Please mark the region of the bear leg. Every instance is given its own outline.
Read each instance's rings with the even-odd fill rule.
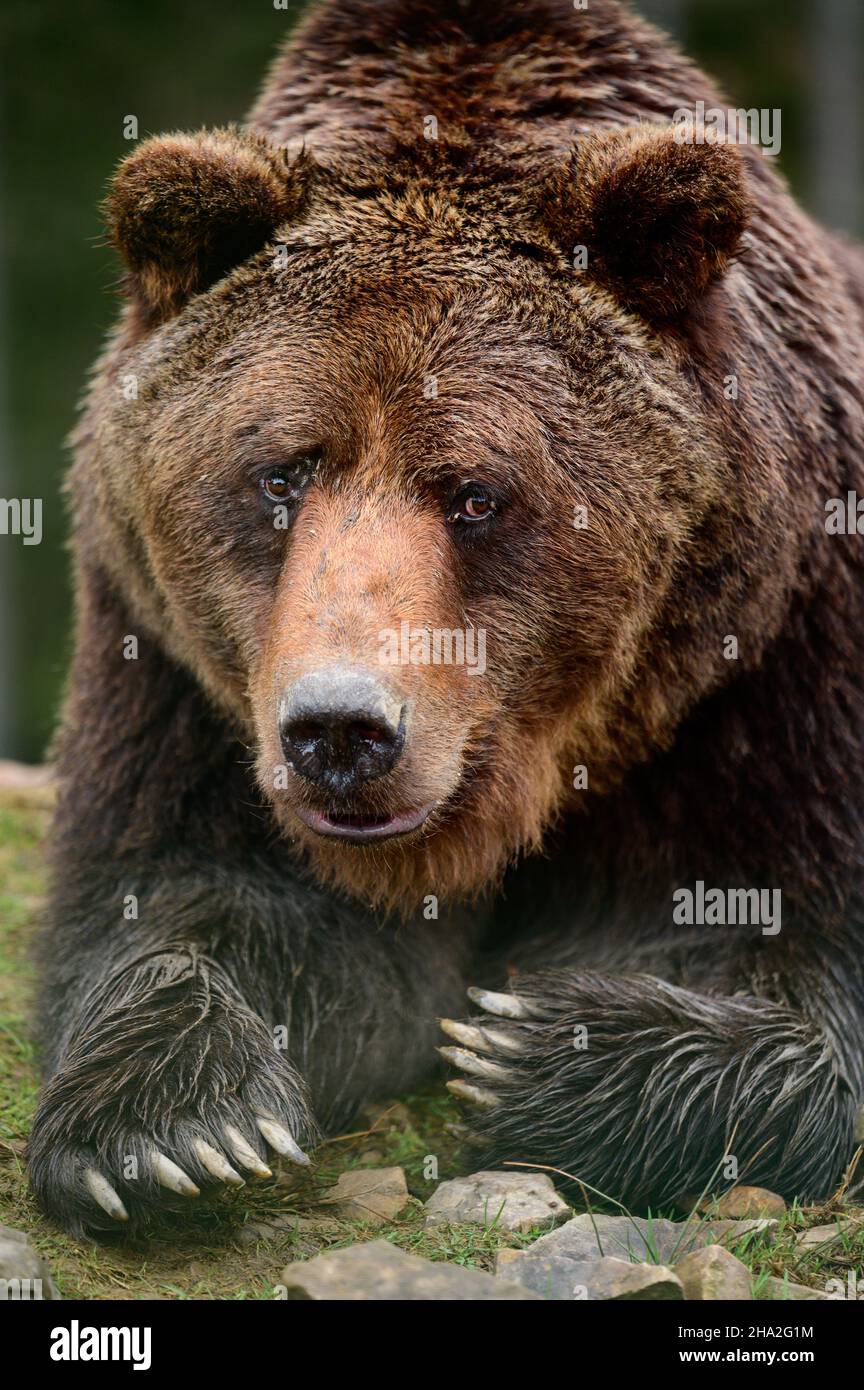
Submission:
[[[458,1045],[442,1048],[445,1059],[465,1075],[449,1088],[469,1105],[488,1163],[522,1162],[550,1166],[577,1181],[594,1197],[604,1196],[634,1209],[657,1209],[682,1197],[728,1184],[728,1160],[736,1160],[738,1179],[805,1200],[826,1197],[852,1156],[861,1081],[846,1073],[839,1051],[816,1024],[789,1009],[759,998],[701,996],[650,976],[612,977],[559,969],[515,978],[513,992],[468,991],[483,1013],[467,1022],[443,1020],[444,1032]]]

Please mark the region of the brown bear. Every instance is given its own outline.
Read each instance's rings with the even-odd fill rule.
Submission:
[[[863,494],[862,259],[801,214],[759,148],[724,139],[680,111],[723,107],[719,93],[663,36],[615,1],[327,0],[313,8],[275,66],[246,127],[148,139],[119,168],[106,203],[110,234],[126,265],[126,307],[89,390],[70,481],[78,607],[76,651],[57,753],[60,786],[40,1004],[45,1080],[30,1146],[30,1178],[45,1208],[74,1232],[101,1233],[181,1207],[203,1190],[266,1172],[269,1149],[293,1159],[372,1097],[396,1094],[432,1073],[439,1016],[487,1160],[553,1164],[606,1196],[644,1210],[735,1175],[805,1199],[826,1195],[850,1158],[864,1083],[862,556],[856,497]]]

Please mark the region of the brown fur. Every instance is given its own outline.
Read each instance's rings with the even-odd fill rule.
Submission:
[[[786,371],[782,337],[802,333],[820,301],[822,353],[856,328],[836,273],[758,154],[747,151],[751,188],[744,190],[739,151],[715,143],[683,144],[646,124],[680,100],[681,73],[651,30],[636,25],[647,104],[611,103],[612,84],[589,77],[592,29],[625,70],[631,21],[609,4],[577,16],[544,6],[544,33],[523,56],[521,24],[485,11],[491,90],[466,96],[448,66],[447,27],[419,53],[375,49],[376,7],[347,6],[371,37],[341,92],[325,79],[341,12],[319,24],[314,11],[255,110],[257,129],[310,147],[319,165],[286,166],[234,133],[149,141],[123,167],[110,197],[115,238],[161,313],[202,281],[224,251],[189,241],[230,206],[257,240],[278,208],[294,215],[271,235],[290,252],[287,293],[267,251],[190,312],[178,347],[206,367],[192,394],[160,406],[147,447],[154,523],[128,520],[143,542],[116,531],[128,504],[109,495],[112,568],[126,590],[140,588],[140,566],[116,568],[141,542],[153,548],[158,592],[137,595],[169,643],[257,743],[263,788],[272,790],[274,669],[261,668],[260,638],[278,667],[281,640],[304,649],[302,555],[311,571],[332,552],[311,519],[326,504],[330,528],[359,506],[341,566],[340,602],[352,612],[369,563],[389,569],[393,593],[367,613],[367,641],[349,644],[357,659],[374,659],[369,635],[408,615],[452,628],[471,618],[498,645],[489,681],[466,681],[459,671],[423,674],[428,711],[416,758],[371,799],[439,793],[443,808],[414,843],[358,853],[313,842],[278,796],[275,811],[324,876],[377,901],[413,903],[422,891],[470,894],[494,881],[515,850],[533,846],[570,799],[568,767],[584,762],[599,790],[669,737],[690,706],[731,673],[721,651],[725,632],[746,632],[742,661],[753,663],[780,627],[809,527],[777,552],[762,520],[789,500],[793,520],[813,479],[794,479],[795,458],[812,459],[811,430],[771,416],[772,376]],[[274,458],[328,437],[332,502],[311,490],[281,586],[260,594],[260,613],[223,563],[221,594],[209,582],[217,553],[197,533],[203,514],[191,496],[206,464],[208,490],[235,464],[231,437],[253,427]],[[467,611],[452,588],[435,591],[443,532],[424,543],[426,589],[400,594],[392,537],[412,522],[418,485],[497,471],[493,456],[524,460],[509,565],[525,570],[517,609],[493,593]],[[545,62],[561,68],[564,31],[575,49],[567,98],[591,135],[572,144],[565,115],[538,123],[529,101]],[[783,292],[782,237],[802,261],[780,328],[751,297],[751,284],[764,286],[764,302]],[[379,121],[351,122],[347,110],[373,82],[389,90]],[[707,293],[739,247],[751,198],[758,206],[742,269],[728,276],[722,296]],[[694,318],[654,340],[624,306],[668,322],[695,301]],[[207,201],[190,231],[187,200],[205,153]],[[113,410],[123,457],[136,435],[135,411]],[[683,360],[701,383],[701,397],[684,398],[674,380]],[[587,275],[567,271],[567,259],[580,241],[590,248]],[[744,405],[723,399],[723,377],[740,372]],[[590,508],[592,529],[578,534],[566,523],[579,503]],[[425,105],[439,114],[439,141],[422,140]],[[113,370],[134,369],[136,353],[126,334]],[[459,728],[435,715],[441,700],[465,716]],[[440,377],[438,400],[423,399],[424,373]],[[566,393],[569,370],[579,372],[579,410]],[[723,589],[701,578],[721,565],[728,577]],[[272,327],[245,341],[243,321]],[[283,411],[268,433],[260,414]],[[148,353],[147,380],[164,370]],[[642,125],[608,129],[639,114]],[[712,94],[702,78],[691,96]]]
[[[495,911],[519,917],[529,958],[558,924],[557,956],[601,973],[535,987],[549,1031],[530,1025],[529,1066],[493,1129],[554,1161],[559,1117],[590,1112],[582,1173],[652,1197],[703,1172],[742,1106],[748,1145],[784,1065],[788,1011],[796,1010],[794,1104],[778,1117],[784,1183],[819,1186],[850,1143],[852,1104],[861,1091],[861,948],[861,556],[824,531],[824,501],[863,484],[861,259],[810,223],[758,150],[676,142],[668,124],[680,106],[721,101],[713,86],[661,36],[612,0],[451,4],[336,0],[315,7],[274,67],[245,134],[234,131],[150,140],[121,167],[108,198],[112,235],[131,272],[130,305],[98,368],[78,434],[72,484],[81,612],[79,646],[59,756],[66,791],[57,828],[61,872],[123,852],[115,874],[176,882],[185,928],[229,973],[218,986],[228,1001],[235,985],[268,1018],[300,977],[313,999],[294,1046],[328,1115],[373,1086],[413,1077],[426,1034],[419,1030],[404,1056],[374,997],[384,978],[437,1004],[458,974],[447,930],[429,943],[414,919],[425,895],[490,904],[506,869],[531,850],[558,855]],[[401,623],[487,632],[487,674],[409,664],[385,675],[411,717],[400,762],[341,808],[362,816],[436,803],[421,829],[374,849],[321,840],[297,816],[322,796],[294,771],[278,786],[280,696],[301,673],[335,661],[377,669],[380,633]],[[793,916],[769,958],[765,942],[692,946],[669,933],[671,889],[713,872],[715,882],[783,887]],[[618,971],[662,973],[630,978],[639,1003],[614,1031],[615,1105],[604,1110],[602,1047],[549,1113],[534,1111],[564,1081],[551,1066],[579,1009],[603,1030]],[[691,1017],[706,1034],[705,1079],[731,1098],[709,1121],[688,1101],[694,1157],[667,1110],[684,1085],[674,1057]],[[320,1010],[347,1011],[356,973],[360,1028],[380,1066],[349,1085],[343,1035],[321,1061]],[[461,487],[488,484],[501,504],[485,532],[462,532],[448,520]],[[307,970],[296,923],[331,917],[333,976]],[[277,465],[297,481],[292,526],[277,531],[258,484]],[[654,1170],[628,1128],[640,1095],[655,1095],[662,1154]],[[227,856],[222,895],[245,927],[236,938],[198,879]],[[417,935],[375,935],[358,903],[399,910]],[[117,668],[126,632],[140,634],[148,661]],[[84,945],[70,949],[52,1000],[80,973]],[[96,890],[81,869],[80,942]],[[143,931],[163,943],[165,889]],[[122,682],[141,680],[123,726]],[[588,768],[588,790],[573,790],[574,766]],[[813,1125],[823,1148],[802,1158]],[[731,1049],[717,1080],[718,1037]],[[148,972],[135,966],[132,1008]]]
[[[739,152],[735,146],[719,143],[703,132],[704,143],[680,143],[671,132],[646,125],[586,138],[578,144],[567,162],[550,176],[541,203],[541,213],[563,247],[569,238],[592,249],[591,278],[606,287],[617,300],[653,321],[671,318],[705,294],[711,282],[724,274],[744,232],[749,211]]]
[[[280,222],[296,217],[301,209],[309,173],[309,163],[302,155],[292,162],[268,141],[231,129],[160,137],[146,141],[125,161],[114,180],[104,207],[112,242],[123,255],[131,274],[131,287],[156,321],[177,311],[190,296],[201,292],[267,242]]]

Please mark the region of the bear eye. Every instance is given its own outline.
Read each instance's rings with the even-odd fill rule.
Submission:
[[[292,496],[292,487],[286,473],[281,470],[275,470],[261,479],[261,489],[267,499],[274,502],[283,502]]]
[[[294,510],[301,501],[305,490],[315,478],[321,457],[321,449],[300,452],[282,459],[279,463],[271,462],[257,468],[253,475],[261,499],[269,512],[275,508],[275,515],[283,519],[286,508]]]
[[[497,511],[497,501],[491,490],[486,485],[471,483],[462,488],[450,504],[448,519],[451,523],[464,523],[473,524],[487,520]]]

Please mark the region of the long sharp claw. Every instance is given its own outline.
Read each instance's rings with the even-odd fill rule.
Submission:
[[[232,1125],[226,1125],[224,1131],[225,1137],[231,1150],[241,1166],[261,1177],[272,1177],[272,1170],[264,1164],[260,1157],[241,1133]]]
[[[512,1019],[526,1019],[531,1016],[525,1005],[515,996],[509,994],[486,991],[472,986],[467,992],[469,997],[479,1006],[495,1016]]]
[[[267,1143],[281,1155],[288,1158],[297,1165],[308,1166],[311,1161],[309,1157],[297,1144],[287,1129],[273,1119],[262,1116],[256,1116],[256,1125]]]
[[[525,1050],[524,1043],[516,1037],[504,1030],[492,1027],[483,1029],[484,1037],[498,1050],[515,1055],[522,1054]]]
[[[476,1025],[450,1019],[443,1018],[438,1021],[443,1032],[457,1042],[476,1051],[487,1053],[497,1050],[515,1054],[521,1053],[524,1049],[522,1043],[502,1029]]]
[[[128,1212],[115,1190],[103,1175],[96,1169],[89,1167],[84,1171],[84,1181],[92,1197],[107,1214],[118,1221],[125,1222],[129,1220]]]
[[[232,1186],[245,1186],[245,1181],[218,1151],[204,1140],[200,1139],[195,1141],[195,1151],[202,1165],[211,1176]]]
[[[478,1107],[487,1109],[492,1108],[500,1103],[500,1097],[494,1093],[463,1080],[459,1079],[446,1082],[447,1089],[459,1099]]]
[[[152,1153],[152,1162],[153,1170],[159,1184],[169,1190],[186,1197],[197,1197],[200,1193],[199,1189],[178,1165],[157,1150]]]
[[[474,1053],[459,1047],[450,1047],[446,1046],[438,1048],[439,1053],[445,1060],[471,1075],[482,1079],[497,1080],[506,1080],[510,1074],[507,1068],[501,1066],[485,1058],[477,1057]]]
[[[488,1052],[492,1050],[483,1031],[478,1026],[447,1018],[443,1018],[438,1021],[442,1031],[449,1037],[453,1038],[456,1042],[480,1052]]]

